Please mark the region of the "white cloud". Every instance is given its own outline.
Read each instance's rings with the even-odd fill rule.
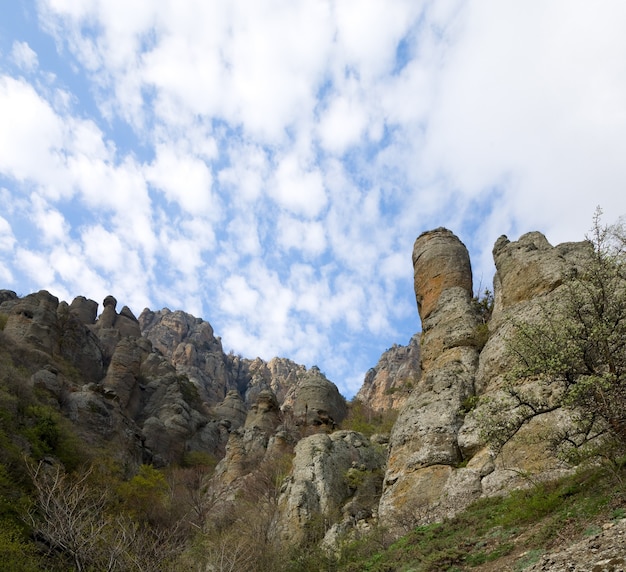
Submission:
[[[212,174],[205,162],[195,157],[180,153],[173,146],[159,145],[156,150],[156,157],[153,163],[146,169],[147,178],[151,185],[163,191],[168,201],[178,203],[181,208],[191,214],[197,213],[204,214],[212,212],[215,217],[219,212],[219,207],[212,191]]]
[[[16,260],[19,260],[20,270],[24,272],[33,280],[43,288],[48,288],[54,283],[55,275],[55,270],[51,261],[45,253],[30,251],[19,246],[16,251]]]
[[[16,241],[15,237],[12,230],[10,223],[4,218],[0,215],[0,250],[7,251],[12,251],[15,245]]]
[[[251,287],[243,276],[234,275],[229,277],[224,283],[221,296],[222,300],[220,304],[222,311],[234,316],[246,316],[254,313],[257,309],[260,296],[259,292]]]
[[[99,268],[108,273],[114,273],[125,266],[125,252],[127,248],[115,233],[107,230],[100,225],[84,228],[81,236],[85,257],[86,255],[88,265]]]
[[[32,86],[23,80],[19,80],[5,75],[0,77],[0,140],[0,171],[22,181],[29,180],[48,183],[55,180],[61,157],[59,153],[63,143],[64,130],[62,122],[48,103],[40,97]]]
[[[17,66],[27,71],[31,71],[38,67],[38,58],[36,52],[31,48],[27,42],[19,41],[14,41],[11,50],[11,58]]]
[[[368,112],[359,100],[349,96],[342,95],[331,100],[328,108],[323,115],[319,126],[321,142],[324,148],[333,153],[342,154],[350,146],[358,143],[365,130],[369,119]]]
[[[289,155],[282,158],[278,164],[269,191],[272,197],[280,207],[285,209],[294,214],[309,217],[316,217],[326,205],[327,199],[322,176],[317,168],[301,164],[297,156]]]
[[[303,221],[287,215],[283,215],[279,217],[277,225],[278,242],[284,250],[288,251],[292,249],[301,252],[307,256],[317,256],[323,253],[326,248],[325,228],[321,221]]]
[[[358,376],[377,361],[368,348],[406,341],[418,326],[412,291],[411,248],[416,235],[429,228],[448,224],[471,248],[476,277],[488,285],[492,277],[491,247],[499,234],[541,229],[553,243],[582,237],[597,202],[615,217],[624,211],[623,182],[626,177],[626,61],[626,9],[617,1],[530,3],[386,0],[218,2],[185,1],[43,0],[37,4],[40,19],[72,73],[60,66],[47,70],[22,38],[12,38],[11,58],[29,79],[0,74],[0,171],[2,175],[0,245],[7,254],[0,264],[0,277],[62,292],[100,298],[109,293],[136,309],[155,303],[194,312],[211,321],[228,345],[247,355],[285,355],[329,367],[345,388],[356,389]]]

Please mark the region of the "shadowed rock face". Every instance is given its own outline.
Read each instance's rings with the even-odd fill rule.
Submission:
[[[5,334],[15,341],[27,343],[48,354],[52,354],[58,346],[59,334],[57,323],[57,309],[59,305],[59,300],[48,292],[43,290],[38,292],[10,302],[6,305],[10,310],[4,330]]]

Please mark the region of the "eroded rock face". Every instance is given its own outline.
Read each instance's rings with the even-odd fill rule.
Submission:
[[[113,355],[117,344],[122,338],[127,337],[137,338],[141,336],[141,329],[138,321],[129,309],[125,306],[120,315],[116,311],[117,300],[113,296],[109,295],[103,300],[103,311],[94,324],[90,326],[92,330],[98,337],[102,351],[105,364],[107,366]],[[83,307],[84,303],[80,302],[78,307]]]
[[[248,405],[255,403],[260,392],[264,390],[269,390],[273,392],[279,403],[283,403],[288,392],[306,372],[306,368],[303,366],[285,358],[276,357],[267,362],[264,361],[259,358],[252,360],[246,360],[245,368],[246,374],[243,379],[245,386],[245,400]]]
[[[340,394],[335,384],[329,381],[320,371],[317,367],[313,366],[308,372],[301,374],[296,384],[289,389],[282,406],[284,412],[293,416],[297,423],[305,425],[326,426],[333,428],[347,416],[347,406],[345,400]]]
[[[181,311],[172,312],[167,309],[155,312],[145,309],[138,318],[143,335],[151,341],[154,347],[173,363],[178,373],[186,375],[197,387],[202,398],[210,405],[216,405],[222,402],[230,389],[237,389],[230,374],[227,359],[223,352],[220,340],[214,336],[213,329],[208,322]]]
[[[484,405],[474,397],[500,398],[505,375],[513,364],[506,345],[515,321],[530,322],[544,318],[543,308],[558,304],[562,294],[564,276],[582,263],[590,252],[588,243],[566,243],[553,248],[541,233],[527,233],[514,243],[502,236],[496,243],[493,252],[497,271],[494,280],[494,308],[489,324],[489,338],[479,354],[476,339],[476,317],[471,302],[471,272],[467,252],[453,234],[443,228],[420,235],[415,244],[414,261],[416,296],[422,322],[422,378],[408,399],[392,431],[384,491],[380,504],[381,520],[393,529],[398,520],[413,519],[414,524],[437,520],[453,515],[477,498],[501,493],[511,488],[528,485],[521,475],[530,473],[541,479],[560,476],[564,470],[548,449],[544,436],[547,428],[561,427],[569,422],[566,412],[557,410],[533,419],[494,457],[482,439],[479,421]]]
[[[431,313],[442,304],[440,300],[443,292],[452,288],[458,288],[466,292],[472,292],[472,276],[468,253],[464,244],[450,231],[444,227],[423,233],[416,241],[413,250],[414,285],[419,314],[422,322],[428,319]]]
[[[513,323],[538,321],[544,318],[544,309],[557,306],[563,298],[565,275],[583,264],[591,252],[589,242],[565,243],[553,247],[540,232],[523,234],[518,241],[511,242],[504,235],[498,239],[492,251],[497,271],[494,280],[495,303],[489,325],[489,338],[481,353],[475,382],[476,394],[494,400],[500,399],[505,375],[513,365],[512,358],[507,351],[507,341],[513,333]],[[484,409],[480,406],[467,414],[459,435],[459,444],[466,458],[472,457],[468,465],[477,467],[484,462],[483,469],[490,464],[491,469],[482,480],[482,491],[484,495],[496,494],[508,489],[527,485],[522,475],[532,473],[541,479],[560,476],[565,469],[548,449],[546,440],[542,437],[548,428],[562,427],[569,421],[565,411],[556,411],[539,416],[526,426],[509,442],[495,459],[491,459],[480,437],[480,425],[477,420]],[[533,383],[527,382],[529,389]]]
[[[419,335],[415,335],[406,346],[395,345],[383,353],[376,366],[367,372],[362,386],[355,397],[373,411],[380,412],[392,410],[398,411],[403,407],[410,393],[420,381],[421,375]]]
[[[149,342],[140,338],[127,338],[120,339],[116,347],[102,385],[105,389],[115,396],[124,410],[132,417],[136,415],[141,404],[139,381],[142,362],[152,350]]]
[[[352,431],[337,431],[330,434],[322,433],[301,439],[296,446],[291,474],[285,483],[279,499],[279,512],[276,535],[289,543],[300,543],[307,540],[307,530],[311,530],[312,525],[336,521],[338,513],[342,515],[339,520],[349,520],[355,516],[363,520],[371,516],[371,507],[375,505],[376,498],[369,498],[364,503],[352,502],[360,486],[373,485],[372,495],[376,497],[376,483],[384,462],[384,453],[380,448],[372,444],[360,433]]]
[[[380,518],[387,526],[394,527],[398,515],[424,505],[432,506],[444,498],[450,498],[450,484],[455,478],[455,466],[463,460],[457,439],[459,430],[463,423],[463,403],[474,394],[474,380],[479,354],[476,341],[477,318],[472,302],[472,277],[468,251],[455,235],[446,229],[439,229],[422,234],[416,241],[413,254],[416,297],[422,323],[422,377],[408,398],[392,430],[384,489],[380,504]]]
[[[72,302],[69,307],[69,311],[77,317],[80,321],[82,323],[86,325],[91,325],[95,324],[97,315],[98,305],[96,301],[88,299],[83,296],[77,296]]]
[[[12,304],[8,305],[9,313],[4,330],[5,335],[17,342],[24,342],[50,355],[58,348],[59,331],[57,325],[57,310],[59,303],[59,299],[42,289],[37,293],[28,295],[22,298],[14,299]]]

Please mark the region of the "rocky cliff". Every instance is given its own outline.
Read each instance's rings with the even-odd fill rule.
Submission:
[[[254,446],[265,448],[271,435],[287,416],[294,426],[334,427],[346,416],[346,404],[336,387],[316,368],[309,369],[283,358],[276,358],[267,363],[258,358],[252,360],[225,354],[209,323],[184,312],[165,309],[156,312],[145,309],[138,320],[125,305],[118,314],[116,298],[106,296],[99,316],[97,302],[79,296],[68,305],[44,290],[21,298],[13,292],[4,290],[0,292],[0,314],[4,315],[3,336],[36,356],[31,362],[39,367],[32,373],[32,383],[50,394],[51,402],[74,423],[82,439],[94,447],[111,450],[129,466],[147,462],[160,466],[183,462],[188,452],[199,451],[221,459],[226,453],[229,441],[243,438],[254,441],[249,435],[261,430],[266,436]]]
[[[494,308],[488,324],[488,340],[483,339],[476,305],[472,303],[473,288],[469,256],[462,242],[448,230],[440,228],[423,234],[416,241],[413,254],[416,298],[422,325],[421,348],[422,378],[407,400],[392,431],[383,494],[379,506],[381,520],[392,529],[407,521],[417,523],[434,521],[453,515],[477,498],[501,493],[514,487],[528,486],[527,474],[541,479],[557,476],[567,469],[548,450],[544,436],[546,428],[567,422],[560,410],[537,416],[496,455],[485,445],[478,420],[485,414],[483,403],[499,402],[504,375],[512,365],[505,345],[515,321],[531,321],[542,316],[542,309],[558,303],[565,274],[578,266],[590,250],[587,242],[563,244],[553,248],[542,234],[535,232],[524,235],[515,243],[503,236],[495,244],[493,252],[497,272],[494,278]]]
[[[475,301],[468,250],[452,232],[441,227],[418,236],[413,251],[414,284],[421,330],[406,346],[393,345],[367,374],[356,399],[373,415],[395,410],[399,413],[390,435],[370,435],[340,428],[350,409],[336,387],[315,367],[308,369],[282,357],[266,362],[225,353],[209,322],[179,311],[145,309],[137,319],[126,306],[118,313],[114,297],[105,298],[100,315],[97,302],[79,296],[68,305],[44,290],[21,298],[7,290],[0,291],[0,315],[3,321],[2,339],[15,351],[27,352],[30,384],[46,394],[51,404],[74,423],[77,434],[94,450],[110,452],[132,472],[143,462],[161,466],[186,463],[196,451],[219,460],[209,489],[220,498],[215,514],[229,515],[239,498],[251,498],[267,512],[270,534],[283,542],[299,543],[322,540],[333,546],[341,536],[367,530],[379,522],[398,534],[414,524],[438,520],[456,513],[473,500],[524,485],[526,473],[547,479],[566,470],[545,447],[543,428],[567,422],[562,411],[552,411],[533,420],[495,455],[484,443],[479,422],[486,402],[499,402],[505,373],[511,365],[505,346],[515,320],[533,321],[547,305],[559,303],[564,275],[580,265],[590,251],[587,243],[570,243],[552,247],[541,233],[528,233],[513,243],[502,236],[492,249],[496,268],[493,311],[486,326]]]

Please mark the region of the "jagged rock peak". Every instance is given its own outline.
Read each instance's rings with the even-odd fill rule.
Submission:
[[[408,345],[404,346],[395,344],[382,354],[377,364],[366,373],[363,384],[355,398],[374,411],[400,410],[411,391],[417,384],[421,377],[419,334],[415,334],[411,339]]]

